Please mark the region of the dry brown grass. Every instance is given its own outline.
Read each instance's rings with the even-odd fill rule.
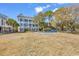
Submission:
[[[39,55],[37,56],[42,55],[43,57],[43,55],[47,56],[45,55],[79,55],[79,35],[70,34],[66,33],[54,33],[50,35],[51,34],[47,35],[36,33],[29,32],[27,33],[16,33],[12,34],[2,35],[0,37],[0,55],[8,55],[9,57],[9,55],[13,56],[14,55],[19,56],[17,55],[21,56],[25,55],[24,56],[33,55],[36,56],[34,55]]]

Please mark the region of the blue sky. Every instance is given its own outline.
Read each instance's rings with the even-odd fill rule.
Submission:
[[[21,13],[22,13],[27,16],[34,16],[40,12],[42,12],[40,11],[44,12],[48,10],[50,10],[54,11],[58,8],[69,5],[68,3],[63,4],[65,3],[3,3],[1,4],[0,2],[0,13],[4,14],[11,18],[17,19],[17,17],[16,16]]]

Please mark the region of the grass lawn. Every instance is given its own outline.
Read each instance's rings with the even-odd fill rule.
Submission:
[[[64,33],[59,33],[45,34],[47,35],[40,33],[32,32],[29,32],[25,33],[15,33],[11,34],[3,35],[0,36],[0,55],[9,55],[7,56],[11,55],[11,56],[15,55],[19,56],[17,55],[21,56],[25,55],[24,56],[32,55],[36,56],[34,55],[39,55],[37,56],[42,55],[43,57],[43,55],[47,56],[48,55],[79,55],[79,35]]]

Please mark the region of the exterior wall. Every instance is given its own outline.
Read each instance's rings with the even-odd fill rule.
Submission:
[[[0,19],[0,26],[5,26],[6,24],[6,20],[1,18]]]
[[[2,14],[0,14],[0,33],[10,32],[14,31],[13,30],[12,26],[8,25],[7,25],[6,21],[8,20],[8,17]]]
[[[33,17],[28,17],[23,15],[19,15],[21,16],[18,16],[18,21],[20,26],[18,30],[21,32],[22,32],[26,29],[28,29],[32,31],[38,31],[39,29],[39,28],[38,24],[34,23],[33,21]]]

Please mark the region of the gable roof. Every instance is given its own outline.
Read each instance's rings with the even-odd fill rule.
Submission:
[[[1,13],[0,14],[0,18],[4,18],[5,19],[9,17]]]

